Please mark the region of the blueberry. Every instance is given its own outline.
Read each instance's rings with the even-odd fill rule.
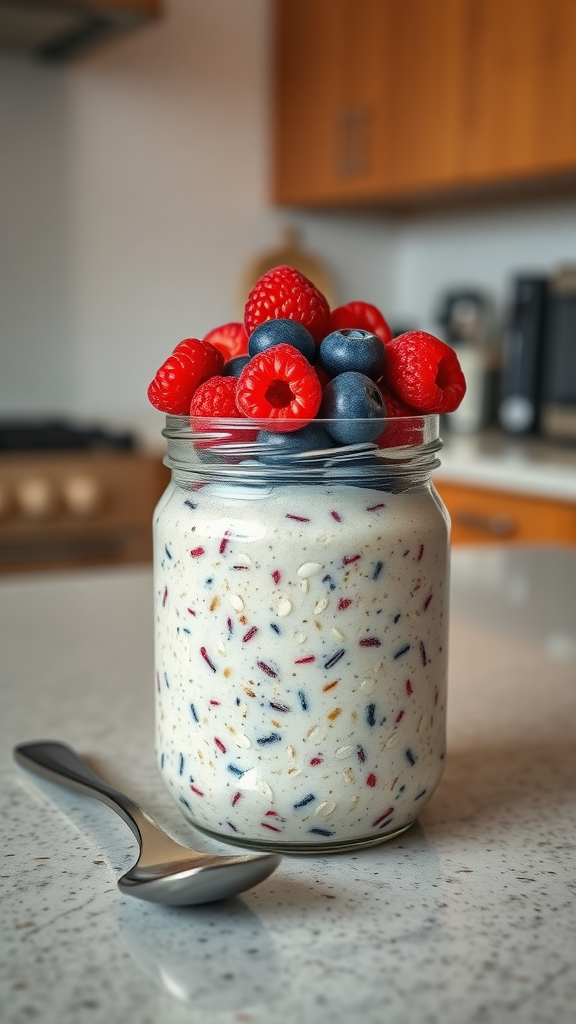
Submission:
[[[249,339],[249,354],[253,356],[279,344],[287,344],[296,348],[313,365],[316,355],[316,347],[310,332],[300,322],[283,318],[267,320],[256,328]]]
[[[319,351],[319,360],[322,366],[331,377],[349,371],[356,371],[376,380],[382,375],[386,361],[386,353],[384,345],[381,339],[367,331],[359,329],[342,329],[331,333],[322,340]]]
[[[376,384],[367,376],[355,371],[349,371],[338,375],[328,382],[324,389],[322,402],[319,413],[319,418],[333,420],[326,427],[332,437],[341,443],[348,444],[373,441],[381,434],[384,427],[382,420],[387,416],[384,401]]]
[[[324,427],[316,423],[312,423],[296,431],[284,432],[275,432],[262,430],[258,433],[257,442],[259,447],[258,456],[261,462],[270,465],[277,465],[290,464],[294,454],[334,447],[334,440]],[[321,461],[314,460],[314,465],[322,465]]]
[[[250,360],[250,355],[243,355],[241,356],[237,356],[232,358],[225,363],[222,371],[222,375],[225,376],[239,377],[243,369]]]

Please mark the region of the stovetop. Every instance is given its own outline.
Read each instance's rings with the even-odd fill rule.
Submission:
[[[0,452],[69,451],[105,449],[133,450],[136,444],[135,436],[129,431],[112,431],[97,425],[80,425],[64,419],[56,418],[26,419],[0,419]]]

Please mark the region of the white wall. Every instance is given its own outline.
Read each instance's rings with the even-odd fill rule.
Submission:
[[[238,287],[247,261],[276,243],[279,224],[291,221],[303,227],[305,246],[323,258],[335,277],[338,302],[360,297],[379,305],[390,318],[430,327],[437,291],[456,283],[485,285],[501,300],[514,267],[550,269],[561,259],[576,261],[576,204],[570,202],[505,212],[430,215],[399,221],[375,214],[298,213],[272,210],[268,199],[269,111],[269,0],[166,0],[166,19],[64,67],[47,67],[9,56],[0,57],[0,414],[51,412],[120,419],[160,430],[160,417],[146,401],[146,388],[158,365],[183,336],[201,335],[216,324],[239,317]]]

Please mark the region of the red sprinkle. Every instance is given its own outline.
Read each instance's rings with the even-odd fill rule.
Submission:
[[[304,517],[293,514],[286,514],[286,516],[284,517],[300,522],[310,522],[309,518]]]
[[[220,706],[220,702],[219,701],[214,699],[210,699],[209,704],[213,706]]]
[[[381,642],[378,638],[374,637],[368,637],[370,638],[365,638],[359,641],[359,646],[364,647],[377,647],[381,646]]]
[[[404,709],[402,709],[398,714],[395,720],[395,722],[396,724],[400,722],[404,715]]]
[[[166,585],[164,588],[162,600],[162,605],[164,608],[168,594],[168,589]]]
[[[424,549],[424,544],[421,544],[419,549],[419,553],[415,559],[415,561],[420,561],[422,557]]]
[[[367,511],[373,511],[381,509],[385,507],[385,503],[380,503],[373,506],[367,507]]]
[[[277,677],[277,673],[268,665],[262,661],[257,662],[258,667],[268,675],[275,678]]]
[[[205,552],[203,547],[200,546],[196,548],[191,550],[190,553],[191,557],[198,557],[204,554]]]
[[[272,579],[277,586],[279,582],[281,578],[281,574],[279,570],[275,569],[272,573]]]
[[[391,806],[378,818],[373,822],[373,827],[378,825],[385,821],[389,816],[393,814],[395,808]]]
[[[410,680],[409,678],[406,682],[406,691],[409,696],[413,693],[413,688]]]
[[[242,792],[236,792],[232,800],[232,806],[235,806],[236,804],[242,796]]]
[[[295,664],[305,664],[310,663],[315,661],[315,657],[314,655],[311,655],[295,660]]]
[[[242,642],[245,643],[252,639],[258,631],[258,627],[252,626],[245,634],[242,639]]]
[[[199,789],[193,785],[190,785],[190,789],[195,793],[200,796],[204,797],[204,793]]]
[[[200,653],[202,657],[208,665],[213,672],[216,672],[216,668],[208,655],[205,647],[200,647]]]
[[[427,657],[425,647],[423,641],[420,641],[420,652],[422,664],[425,667],[427,664]]]
[[[265,812],[265,816],[270,816],[277,817],[279,816],[277,811],[273,810],[267,810],[269,811]]]
[[[281,829],[266,822],[261,822],[262,827],[266,827],[268,829],[278,833],[281,832]]]
[[[352,600],[348,598],[340,598],[338,605],[338,610],[344,610],[348,608],[352,604]]]
[[[366,784],[371,788],[374,788],[376,785],[376,776],[372,773],[371,773],[367,776],[366,780]]]
[[[188,607],[187,610],[192,616],[196,616],[196,612],[191,608]]]
[[[322,763],[323,763],[323,758],[319,756],[312,758],[309,762],[311,766],[316,766]]]
[[[336,511],[335,510],[331,510],[330,514],[336,522],[341,522],[341,518],[340,514]]]
[[[428,607],[432,599],[432,594],[430,594],[426,599],[423,606],[423,610],[427,610]]]
[[[361,554],[356,554],[352,556],[344,556],[342,560],[343,567],[353,563],[357,561],[361,558]]]
[[[214,741],[216,745],[221,751],[222,753],[226,753],[226,748],[222,741],[218,738],[216,737],[215,736]]]
[[[229,537],[225,535],[221,540],[220,543],[219,549],[220,555],[224,553],[229,543]]]

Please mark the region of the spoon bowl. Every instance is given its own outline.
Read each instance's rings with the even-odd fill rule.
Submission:
[[[232,897],[258,884],[269,876],[279,865],[281,857],[271,854],[230,856],[204,854],[178,844],[165,833],[151,816],[129,797],[108,785],[67,745],[51,740],[18,745],[14,750],[15,760],[23,767],[53,781],[99,799],[118,813],[129,826],[139,843],[140,852],[136,863],[118,881],[118,887],[124,893],[152,902],[176,906],[196,905]]]

